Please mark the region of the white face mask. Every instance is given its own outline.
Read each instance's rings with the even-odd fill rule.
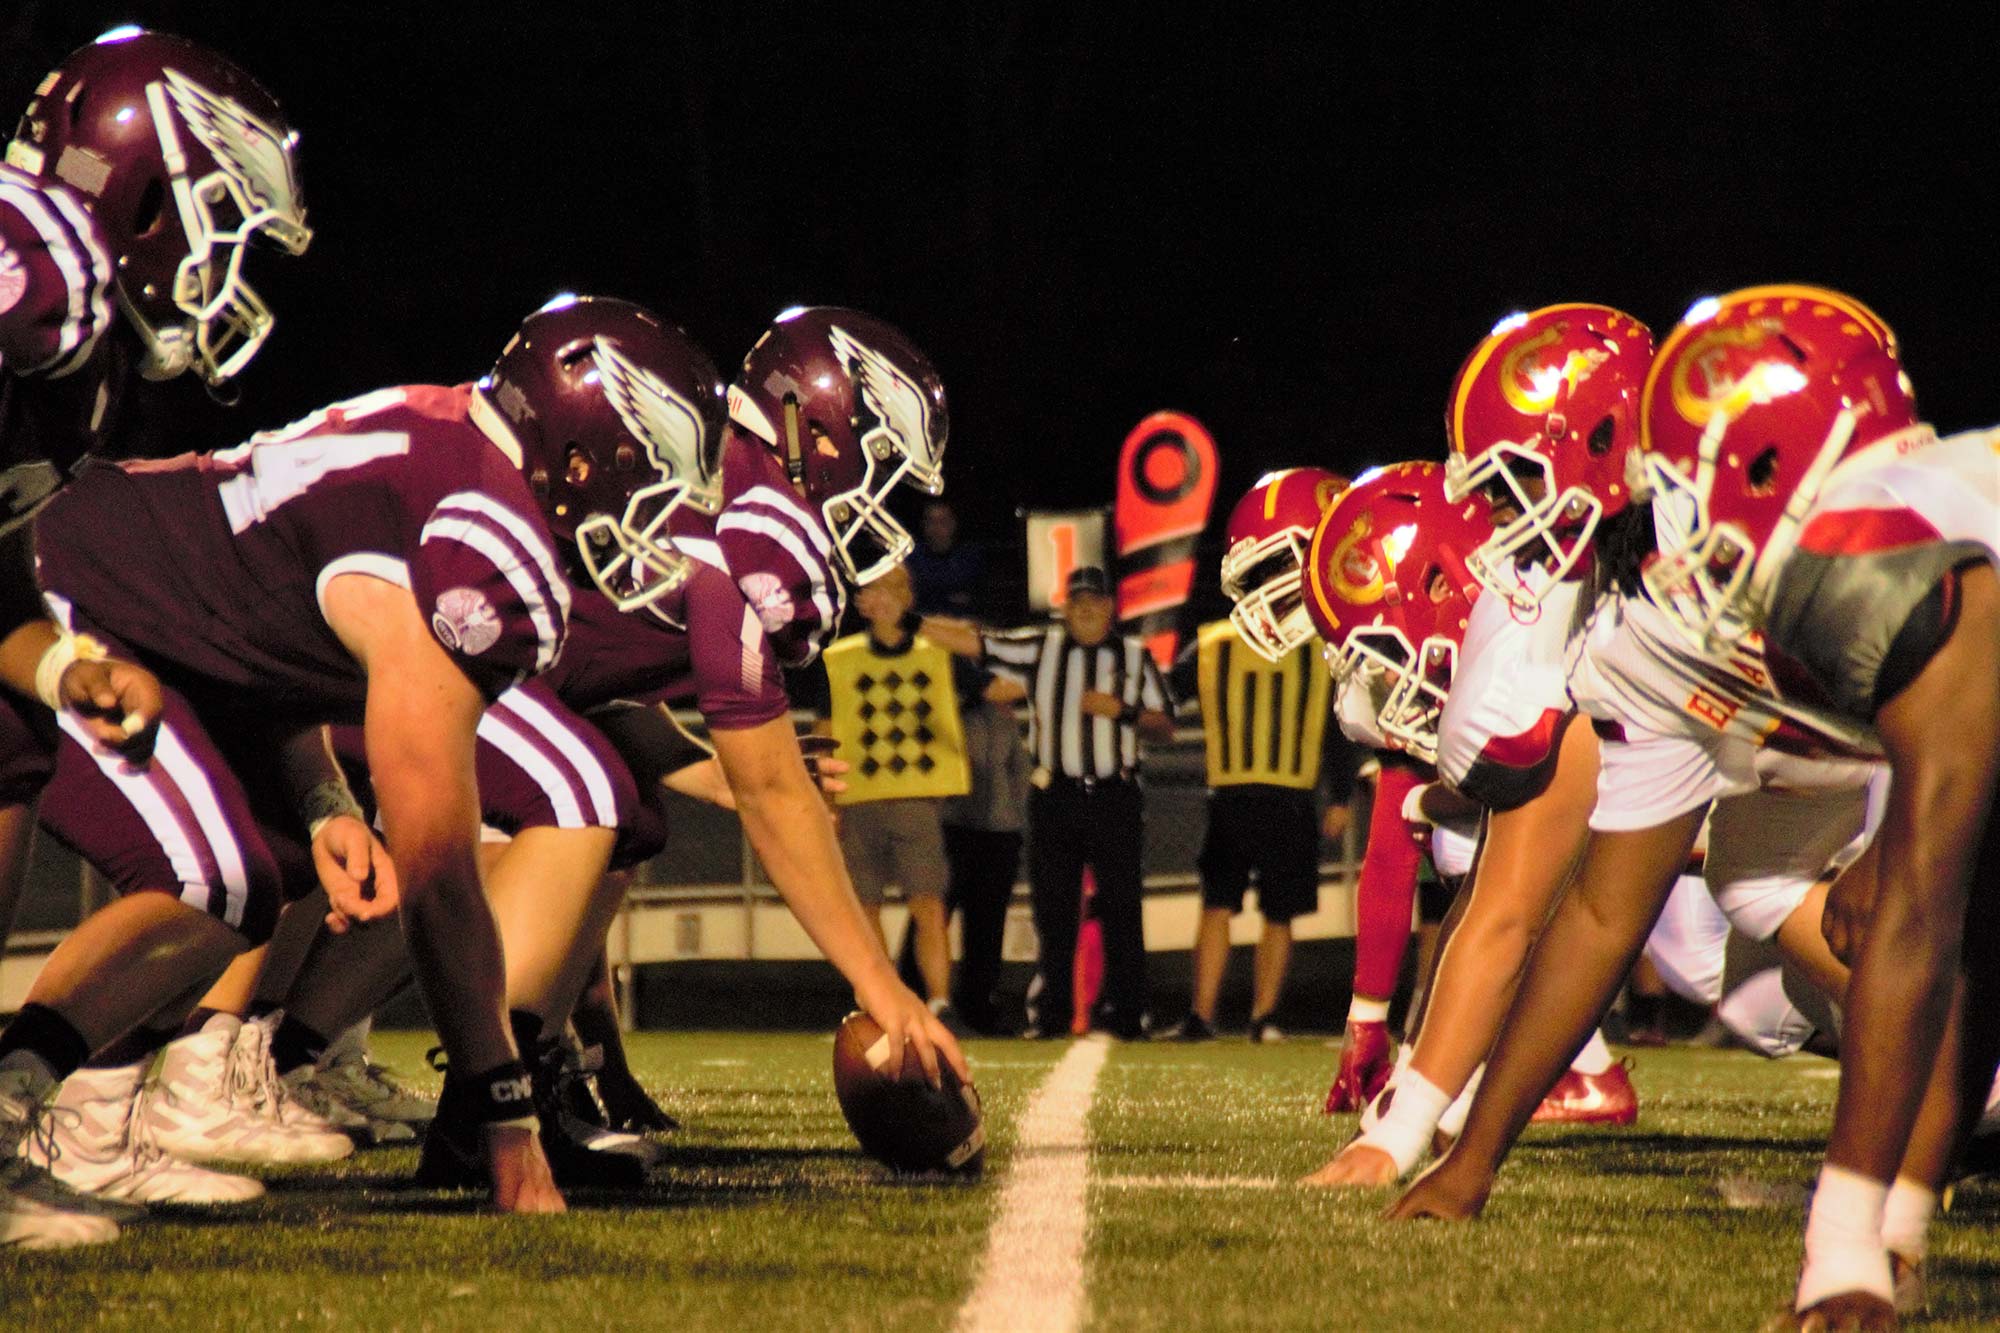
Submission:
[[[1335,715],[1343,734],[1352,742],[1373,750],[1395,749],[1381,730],[1380,715],[1388,693],[1386,673],[1378,666],[1365,662],[1336,684],[1334,701]]]

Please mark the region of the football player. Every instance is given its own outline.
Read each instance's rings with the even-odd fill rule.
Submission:
[[[1477,1213],[1498,1163],[1566,1053],[1582,1040],[1637,954],[1706,818],[1711,822],[1707,879],[1739,933],[1771,940],[1828,996],[1840,995],[1846,976],[1815,931],[1824,872],[1861,832],[1871,765],[1864,733],[1778,702],[1756,644],[1698,654],[1683,644],[1653,603],[1638,595],[1638,564],[1649,546],[1651,514],[1638,505],[1598,526],[1594,541],[1597,569],[1570,657],[1569,690],[1601,738],[1595,807],[1577,881],[1562,899],[1537,949],[1563,965],[1531,968],[1515,1000],[1458,1146],[1398,1202],[1391,1216],[1468,1216]],[[1630,430],[1607,437],[1607,456],[1631,451]],[[1589,451],[1589,434],[1583,434],[1572,446]]]
[[[147,672],[47,619],[35,591],[28,517],[82,456],[146,451],[134,435],[141,384],[192,372],[212,388],[222,386],[252,359],[272,327],[271,313],[241,276],[242,250],[255,237],[295,255],[309,244],[294,155],[296,137],[273,100],[235,65],[203,47],[166,35],[122,27],[72,54],[40,84],[0,167],[0,464],[0,678],[28,699],[67,712],[97,742],[143,754],[161,706],[157,685]],[[0,793],[0,935],[10,926],[30,826],[29,799],[47,777],[44,748],[26,735],[29,705],[0,711],[0,748],[12,757]],[[77,1226],[37,1221],[0,1186],[0,1243],[53,1244],[114,1234],[102,1217]],[[157,1160],[144,1179],[124,1182],[137,1193],[199,1190],[203,1177]],[[2,1092],[0,1151],[12,1158],[11,1132],[30,1112],[14,1089]]]
[[[1400,828],[1401,810],[1409,791],[1429,776],[1423,763],[1389,747],[1375,748],[1377,792],[1356,893],[1356,963],[1339,1064],[1323,1105],[1327,1114],[1358,1111],[1388,1079],[1394,1047],[1388,1028],[1389,1007],[1410,934],[1409,923],[1417,889],[1420,851]],[[1272,662],[1314,638],[1315,632],[1304,602],[1304,553],[1322,513],[1348,486],[1344,479],[1318,468],[1282,469],[1260,478],[1233,508],[1226,525],[1220,584],[1232,603],[1231,620],[1246,643]]]
[[[730,394],[734,426],[723,428],[721,381],[683,338],[671,377],[636,378],[589,356],[593,342],[646,315],[617,301],[563,299],[532,317],[475,394],[485,418],[505,433],[587,588],[574,600],[568,649],[551,673],[499,701],[482,725],[480,767],[489,821],[515,834],[491,881],[507,949],[510,1003],[522,1038],[541,1048],[542,1106],[549,1109],[554,1042],[576,1001],[621,893],[600,885],[618,830],[629,835],[621,863],[650,857],[660,844],[632,803],[630,769],[647,798],[676,773],[683,791],[733,803],[775,885],[893,1040],[914,1042],[927,1069],[946,1058],[965,1076],[962,1054],[920,1000],[893,976],[871,927],[862,945],[848,934],[857,905],[791,725],[780,667],[808,664],[845,606],[841,559],[818,514],[846,514],[852,549],[867,535],[887,554],[899,549],[869,478],[909,472],[895,460],[921,456],[936,477],[946,429],[942,388],[928,361],[900,332],[862,312],[825,308],[786,312],[758,342]],[[619,483],[636,422],[658,436],[686,435],[721,458],[717,484],[699,493],[638,492],[627,502]],[[792,420],[811,462],[796,485],[775,451],[741,421]],[[451,1117],[442,1111],[424,1175],[440,1182],[463,1175]],[[721,780],[661,709],[691,704],[703,711]],[[606,759],[600,723],[623,754]],[[551,896],[576,916],[552,921]]]
[[[2000,825],[1992,802],[2000,751],[2000,599],[1994,571],[2000,535],[2000,435],[1982,430],[1940,439],[1920,420],[1892,331],[1860,301],[1822,288],[1784,286],[1749,289],[1697,304],[1667,341],[1647,385],[1645,477],[1653,490],[1660,559],[1646,569],[1647,590],[1694,645],[1731,644],[1762,627],[1773,672],[1784,693],[1875,730],[1893,773],[1879,840],[1828,896],[1824,927],[1835,948],[1852,962],[1834,1129],[1809,1215],[1794,1320],[1798,1328],[1892,1328],[1941,1183],[1950,1146],[1969,1133],[1992,1079],[1996,1048],[1994,895],[1972,892],[1973,875],[2000,867]]]

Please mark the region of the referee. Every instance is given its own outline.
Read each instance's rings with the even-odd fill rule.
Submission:
[[[1141,904],[1143,801],[1139,778],[1141,737],[1160,742],[1172,738],[1171,702],[1164,679],[1140,638],[1113,635],[1114,603],[1104,570],[1086,566],[1071,572],[1061,621],[1043,628],[949,637],[935,621],[925,621],[925,633],[959,651],[979,650],[991,672],[1025,687],[1032,717],[1030,752],[1034,762],[1028,812],[1030,887],[1040,952],[1041,989],[1035,1035],[1066,1036],[1073,1007],[1072,975],[1085,864],[1095,872],[1095,909],[1104,937],[1105,973],[1103,1027],[1122,1039],[1142,1039],[1147,1033],[1147,993]]]

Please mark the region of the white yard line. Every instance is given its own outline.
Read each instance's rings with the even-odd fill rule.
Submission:
[[[1125,1190],[1254,1191],[1274,1190],[1291,1183],[1268,1177],[1178,1175],[1156,1174],[1152,1175],[1123,1175],[1100,1177],[1096,1183],[1101,1188]]]
[[[978,1280],[956,1320],[957,1333],[1068,1333],[1078,1327],[1083,1312],[1084,1258],[1087,1235],[1088,1142],[1087,1119],[1097,1080],[1111,1048],[1105,1039],[1080,1040],[1062,1057],[1031,1099],[1019,1122],[1007,1176]]]

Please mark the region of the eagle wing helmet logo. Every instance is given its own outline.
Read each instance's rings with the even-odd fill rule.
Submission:
[[[601,335],[594,340],[593,355],[602,390],[627,430],[646,445],[651,461],[671,479],[686,484],[690,501],[710,514],[720,508],[720,486],[705,425],[696,407],[653,373],[631,362]]]

